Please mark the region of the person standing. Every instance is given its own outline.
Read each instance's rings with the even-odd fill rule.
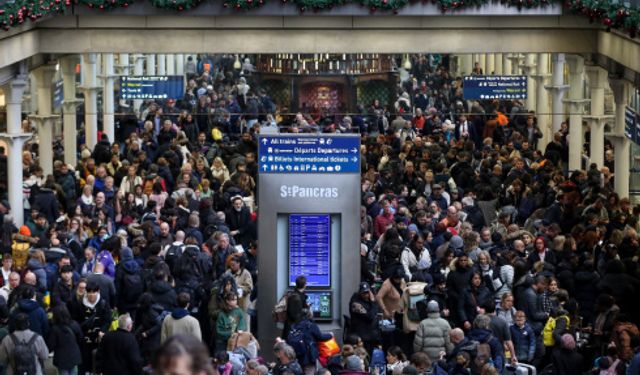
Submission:
[[[434,299],[427,304],[427,309],[428,317],[420,322],[415,337],[413,345],[414,352],[424,351],[434,363],[441,357],[441,352],[448,353],[453,349],[453,345],[450,340],[450,335],[451,327],[449,323],[441,317],[438,303]]]
[[[9,364],[14,374],[31,373],[37,375],[44,375],[44,361],[48,358],[49,352],[46,343],[42,337],[29,329],[30,320],[27,314],[23,313],[18,313],[15,318],[15,331],[3,339],[0,345],[0,364],[5,366]]]
[[[162,324],[161,331],[161,343],[163,343],[172,336],[178,334],[188,334],[193,336],[202,341],[202,335],[199,323],[197,319],[189,315],[190,299],[190,295],[185,292],[178,293],[177,302],[178,307],[173,310],[172,313],[165,318]]]
[[[124,314],[119,316],[118,321],[118,329],[114,331],[106,333],[101,341],[96,360],[96,365],[97,373],[105,375],[137,375],[142,374],[142,367],[143,363],[138,344],[132,332],[133,322],[129,314]]]
[[[71,316],[65,304],[60,304],[53,308],[53,324],[51,328],[51,332],[48,338],[48,346],[54,353],[53,363],[57,370],[59,375],[72,375],[76,373],[77,367],[81,362],[82,358],[79,344],[82,340],[83,335],[79,324],[75,321],[71,319]]]

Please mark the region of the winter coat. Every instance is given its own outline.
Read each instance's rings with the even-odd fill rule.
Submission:
[[[153,301],[158,304],[162,306],[167,310],[172,310],[176,305],[176,301],[177,295],[175,291],[170,284],[165,281],[154,281],[149,287],[149,292],[151,293]]]
[[[138,344],[135,339],[134,335],[125,329],[120,328],[114,331],[108,332],[102,339],[98,351],[95,365],[98,373],[105,375],[141,375],[143,363]]]
[[[349,304],[349,309],[351,321],[351,327],[349,333],[358,335],[363,341],[368,342],[376,341],[379,339],[379,335],[377,315],[379,311],[379,308],[375,300],[367,301],[362,298],[359,293],[355,293],[352,297]]]
[[[161,343],[165,342],[170,337],[177,334],[186,334],[191,335],[200,340],[202,340],[202,335],[199,323],[197,319],[189,315],[187,310],[181,308],[177,308],[172,311],[172,313],[165,318],[162,324],[161,331]]]
[[[116,305],[120,313],[130,312],[134,311],[138,300],[144,291],[144,279],[142,276],[141,266],[133,259],[129,259],[118,264],[116,270],[115,287],[118,292]],[[127,296],[124,292],[125,286],[125,277],[128,275],[134,275],[139,273],[142,284],[142,287],[136,295],[132,294]]]
[[[536,334],[539,334],[542,330],[546,322],[548,317],[542,308],[538,294],[537,294],[530,285],[520,293],[516,295],[515,301],[515,305],[517,309],[524,311],[529,323]]]
[[[468,287],[463,293],[460,300],[458,301],[455,319],[461,324],[467,321],[471,324],[478,314],[478,308],[482,306],[486,302],[490,301],[494,298],[488,288],[483,285],[479,286],[481,287],[475,288]]]
[[[552,364],[554,365],[555,373],[557,375],[566,375],[583,374],[583,356],[574,350],[561,349],[553,352],[552,355]]]
[[[250,296],[254,286],[252,278],[250,273],[245,268],[241,268],[238,273],[232,275],[231,270],[227,272],[234,277],[235,281],[238,288],[242,289],[242,297],[238,297],[238,305],[242,310],[246,312],[248,308],[250,300]]]
[[[427,309],[428,302],[432,300],[438,302],[439,310],[442,311],[448,308],[448,298],[446,292],[441,291],[433,285],[429,287],[428,292],[425,299],[416,303],[416,307],[421,320],[425,320],[428,316]]]
[[[100,290],[101,299],[108,303],[110,307],[115,307],[116,301],[116,292],[115,285],[113,279],[109,277],[102,273],[100,274],[93,273],[87,276],[87,283],[94,282],[99,286]]]
[[[426,248],[423,248],[420,253],[418,259],[411,249],[407,247],[402,251],[401,256],[401,263],[405,272],[405,276],[410,280],[412,279],[412,274],[418,270],[418,264],[423,262],[422,269],[427,269],[431,267],[431,260],[429,252]]]
[[[394,287],[390,278],[385,280],[382,285],[376,296],[376,300],[378,303],[383,313],[386,318],[390,318],[394,316],[394,313],[398,312],[398,313],[402,312],[402,300],[400,292]],[[406,284],[404,280],[402,280],[400,286],[400,290],[404,290],[406,288]]]
[[[445,319],[441,318],[439,313],[433,312],[428,314],[428,318],[420,322],[415,337],[413,344],[414,352],[422,351],[426,353],[432,361],[437,361],[439,358],[439,353],[443,351],[449,353],[453,348],[450,338],[451,327]]]
[[[41,263],[38,259],[32,258],[27,261],[27,269],[33,272],[36,276],[37,282],[37,286],[40,291],[43,292],[47,289],[47,274],[45,269],[45,265]]]
[[[160,345],[160,333],[163,321],[159,321],[159,316],[164,312],[164,307],[158,304],[151,304],[153,305],[139,308],[136,314],[136,321],[135,334],[138,340],[143,356],[146,360],[150,359],[152,354],[156,352]],[[144,333],[146,337],[141,336]]]
[[[218,315],[215,328],[216,346],[216,350],[224,350],[229,339],[233,334],[239,331],[247,331],[247,324],[244,313],[240,308],[236,308],[230,311],[223,310],[222,309]]]
[[[333,336],[328,333],[322,333],[319,328],[317,324],[307,319],[305,319],[297,323],[292,326],[292,330],[295,329],[299,329],[305,336],[305,342],[312,343],[322,342],[330,340]],[[311,364],[315,364],[319,357],[319,353],[316,345],[309,345],[308,348],[311,351],[305,355],[305,358],[309,360],[309,363],[301,363],[303,366]],[[298,358],[298,361],[303,361],[303,358]],[[290,341],[288,345],[291,345]]]
[[[598,292],[597,286],[600,279],[598,274],[594,271],[589,272],[587,271],[577,271],[574,276],[574,293],[571,295],[575,298],[580,310],[580,314],[583,318],[585,323],[591,323],[595,317],[594,310],[595,312],[595,300],[594,296],[596,296]]]
[[[66,304],[70,302],[74,294],[74,290],[73,286],[71,286],[63,282],[62,279],[58,279],[58,280],[54,285],[51,292],[51,306],[54,307],[61,304]]]
[[[504,357],[504,353],[503,346],[495,336],[493,336],[492,331],[486,329],[474,328],[469,332],[468,336],[470,340],[474,340],[481,344],[485,343],[489,345],[491,350],[491,357],[493,361],[494,366],[498,369],[502,369],[505,362]]]
[[[77,312],[79,315],[73,319],[79,321],[84,337],[84,344],[97,344],[99,340],[99,332],[105,333],[108,332],[112,319],[112,312],[107,302],[98,297],[98,300],[93,304],[89,303],[85,294]]]
[[[9,324],[9,331],[12,332],[15,330],[15,318],[18,313],[24,313],[28,315],[29,321],[29,329],[46,338],[49,332],[49,325],[47,316],[43,308],[35,300],[27,299],[22,299],[18,300],[16,308],[12,309]]]
[[[534,358],[536,346],[536,337],[530,325],[525,321],[525,325],[521,328],[514,324],[510,326],[510,331],[512,340],[516,354],[516,358],[520,361],[531,362]]]
[[[53,325],[47,341],[48,348],[54,353],[53,363],[58,369],[67,370],[71,370],[82,362],[80,347],[83,336],[82,331],[79,324],[72,320],[69,325]]]
[[[36,205],[40,207],[40,211],[46,218],[49,224],[53,224],[59,216],[59,205],[53,190],[46,188],[41,188],[39,192],[34,199],[33,205]]]
[[[36,365],[36,375],[44,375],[42,365],[48,357],[49,353],[47,346],[43,338],[40,336],[35,340],[34,345],[35,357],[37,358]],[[13,353],[15,346],[10,335],[7,335],[2,341],[0,345],[0,364],[5,364],[12,365]],[[12,332],[20,342],[29,342],[35,333],[28,329],[26,330]]]

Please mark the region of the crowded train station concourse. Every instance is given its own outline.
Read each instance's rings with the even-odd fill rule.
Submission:
[[[0,374],[136,374],[285,375],[640,374],[640,203],[640,70],[639,11],[633,4],[599,1],[414,2],[389,0],[267,2],[262,0],[190,1],[15,0],[0,3],[0,8],[0,142]]]

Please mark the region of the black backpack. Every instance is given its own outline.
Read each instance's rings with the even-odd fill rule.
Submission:
[[[18,375],[35,375],[37,371],[37,367],[35,359],[36,354],[34,344],[38,336],[35,332],[28,342],[20,341],[14,333],[10,335],[12,341],[14,345],[13,356],[13,374]]]
[[[177,245],[171,244],[167,250],[164,257],[165,262],[169,267],[173,274],[175,270],[176,264],[178,260],[182,254],[183,250],[183,245]]]
[[[143,294],[144,290],[144,282],[142,277],[139,272],[131,273],[125,271],[122,284],[123,301],[132,303],[137,301],[139,297]]]

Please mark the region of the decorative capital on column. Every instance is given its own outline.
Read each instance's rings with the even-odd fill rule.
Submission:
[[[102,90],[102,86],[94,86],[80,85],[76,87],[78,88],[77,89],[85,93],[85,94],[90,93],[96,93],[101,90]]]
[[[77,106],[83,103],[85,101],[81,99],[73,99],[71,100],[63,100],[62,104],[64,108],[64,112],[68,112],[75,111]]]
[[[26,90],[28,80],[26,76],[21,75],[15,77],[6,84],[2,86],[3,90],[5,94],[7,104],[22,104],[24,91]]]
[[[609,121],[615,120],[615,116],[611,115],[595,116],[588,115],[584,115],[582,119],[586,121],[592,126],[603,126]]]
[[[589,99],[565,99],[564,98],[563,103],[568,104],[572,110],[573,111],[574,110],[579,111],[583,109],[584,105],[588,104],[591,100]]]
[[[546,85],[545,88],[546,89],[550,91],[559,93],[563,93],[569,89],[569,85]]]
[[[38,88],[44,88],[44,89],[52,87],[52,80],[56,72],[55,66],[51,65],[45,65],[33,70],[33,73],[36,78],[36,84]]]
[[[609,83],[612,90],[614,96],[614,100],[616,105],[625,105],[628,103],[629,91],[629,84],[626,80],[619,78],[615,77],[609,77]]]
[[[607,82],[607,78],[608,72],[604,69],[596,65],[585,65],[585,71],[588,77],[589,81],[589,88],[604,88]]]
[[[59,115],[28,115],[28,119],[33,121],[35,122],[37,126],[46,126],[60,117]]]
[[[0,133],[0,140],[2,140],[8,143],[12,144],[17,143],[22,144],[30,139],[33,135],[32,133]]]

